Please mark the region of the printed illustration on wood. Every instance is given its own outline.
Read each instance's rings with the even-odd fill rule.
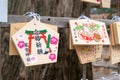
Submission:
[[[18,55],[18,51],[16,49],[11,37],[13,36],[11,35],[13,35],[23,27],[28,23],[26,22],[22,23],[14,23],[10,24],[10,34],[9,47],[9,55]],[[50,28],[51,28],[55,31],[57,32],[57,26],[44,23],[44,25],[45,25]]]
[[[102,0],[80,0],[82,1],[91,3],[100,4],[100,1]]]
[[[104,45],[109,45],[110,43],[108,35],[106,28],[105,23],[93,20],[85,19],[82,19],[78,20],[71,20],[69,21],[70,25],[70,27],[72,35],[73,44],[76,45],[97,45],[95,44]]]
[[[42,23],[38,21],[34,20],[32,20],[12,36],[13,41],[25,65],[26,66],[40,65],[41,64],[53,63],[57,61],[58,48],[59,38],[59,33],[52,29],[48,27]]]
[[[83,64],[95,61],[97,58],[101,58],[102,48],[102,46],[94,45],[90,46],[86,45],[87,46],[75,46],[75,47],[77,54],[78,57],[81,63],[82,64]]]

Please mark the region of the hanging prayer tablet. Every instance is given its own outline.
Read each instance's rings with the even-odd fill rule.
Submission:
[[[44,64],[57,62],[58,47],[59,39],[59,33],[40,22],[36,20],[33,19],[17,32],[12,36],[12,38],[16,48],[20,55],[26,67],[27,66],[31,66]]]
[[[110,43],[108,35],[106,28],[105,23],[93,20],[87,19],[82,19],[78,20],[70,20],[69,22],[72,35],[73,44],[76,45],[97,45],[95,44],[100,45],[109,45]]]
[[[95,45],[89,46],[90,45],[87,45],[83,46],[75,46],[75,47],[77,54],[78,57],[81,64],[83,64],[91,62],[96,61],[96,59],[101,58],[102,48],[102,46]]]
[[[114,32],[115,42],[116,44],[120,44],[120,22],[114,22],[113,24]]]
[[[27,24],[27,22],[23,22],[25,23],[14,23],[10,24],[10,34],[9,47],[9,55],[18,55],[18,51],[17,51],[13,42],[11,38],[12,35],[14,34]],[[44,25],[46,25],[48,27],[53,29],[53,30],[57,32],[57,26],[44,23]]]
[[[10,24],[10,34],[9,47],[9,55],[18,55],[18,53],[13,42],[11,38],[12,35],[18,31],[24,26],[28,23],[26,22],[22,23],[14,23]]]
[[[104,8],[110,8],[111,4],[111,0],[101,0],[101,7]]]

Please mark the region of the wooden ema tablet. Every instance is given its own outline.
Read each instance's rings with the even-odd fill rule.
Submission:
[[[18,31],[24,26],[28,23],[26,22],[22,23],[14,23],[10,24],[10,34],[9,47],[9,55],[18,55],[18,53],[17,49],[16,49],[14,44],[11,38],[12,35]],[[44,23],[47,27],[51,28],[57,32],[57,26]]]
[[[75,46],[75,47],[77,54],[78,57],[80,62],[82,63],[80,64],[83,64],[95,61],[97,58],[101,58],[102,48],[102,46],[98,46],[94,45],[90,46],[86,45],[84,46]]]
[[[116,44],[120,44],[120,22],[114,22],[114,25],[113,26],[115,35],[113,36],[115,36],[115,40]]]
[[[44,64],[53,63],[57,62],[58,49],[59,37],[59,33],[58,33],[44,24],[40,22],[33,19],[13,35],[12,38],[16,48],[17,48],[18,53],[19,51],[20,56],[22,59],[26,67],[27,66],[31,66]]]
[[[115,41],[115,34],[114,27],[114,23],[110,24],[110,36],[109,34],[110,38],[111,45],[115,45],[116,44]]]
[[[120,24],[119,26],[120,22],[115,22],[111,24],[110,29],[110,37],[112,46],[111,44],[110,47],[110,60],[111,64],[114,64],[120,62],[120,45],[117,44],[120,44],[120,36],[119,38],[120,32],[119,34],[120,28]]]
[[[24,23],[14,23],[10,24],[10,33],[9,46],[9,55],[18,55],[18,53],[15,47],[11,38],[12,35],[18,31],[20,30],[18,29],[20,29],[27,24],[26,22]]]
[[[110,60],[111,64],[114,64],[120,62],[120,45],[111,45],[110,48]]]
[[[101,0],[101,7],[104,8],[110,8],[111,4],[111,0]]]
[[[100,0],[80,0],[82,1],[91,3],[100,4]]]
[[[109,45],[110,43],[108,35],[106,28],[105,23],[93,20],[85,19],[82,19],[78,20],[70,20],[69,22],[72,35],[73,45]]]

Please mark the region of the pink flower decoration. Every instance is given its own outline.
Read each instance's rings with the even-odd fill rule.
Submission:
[[[56,44],[55,45],[58,43],[58,39],[54,36],[52,37],[51,38],[50,43],[52,44]]]
[[[18,45],[19,48],[23,48],[24,46],[24,41],[19,41],[17,45]]]
[[[54,54],[50,54],[49,57],[49,59],[53,61],[54,60],[56,59],[56,55]]]

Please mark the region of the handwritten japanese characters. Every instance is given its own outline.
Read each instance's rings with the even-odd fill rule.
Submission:
[[[75,46],[76,51],[80,62],[82,63],[80,64],[83,64],[91,62],[96,61],[96,59],[101,58],[102,48],[102,46],[95,45],[89,46],[90,45],[87,45],[83,46]]]
[[[39,65],[42,64],[53,63],[57,61],[58,48],[59,40],[59,34],[57,32],[43,24],[43,23],[38,22],[34,20],[31,21],[17,32],[12,36],[13,41],[23,61],[26,67],[27,66]]]
[[[97,45],[95,44],[102,45],[109,45],[110,43],[106,28],[105,23],[93,20],[83,19],[79,19],[81,20],[71,20],[69,21],[70,25],[70,27],[72,35],[73,44],[76,45]]]
[[[120,46],[118,45],[111,45],[110,48],[110,52],[111,56],[110,54],[110,60],[111,64],[114,64],[120,62]]]

